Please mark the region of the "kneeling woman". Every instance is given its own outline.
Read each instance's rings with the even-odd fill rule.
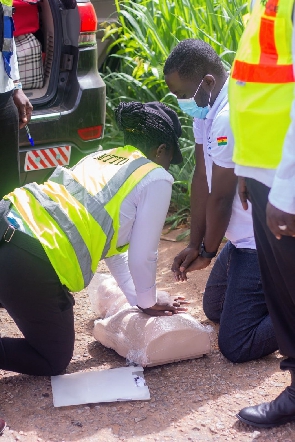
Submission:
[[[79,291],[88,285],[101,259],[105,260],[131,305],[137,305],[146,313],[152,315],[170,315],[184,310],[181,306],[182,300],[178,299],[170,304],[158,302],[155,282],[158,244],[171,197],[172,176],[166,171],[171,163],[176,164],[182,161],[178,140],[181,134],[181,127],[175,112],[161,103],[146,103],[129,102],[120,104],[115,113],[119,128],[123,130],[125,146],[110,150],[97,152],[86,157],[70,170],[59,166],[48,181],[41,185],[32,183],[16,189],[5,197],[0,204],[0,300],[23,334],[24,338],[0,337],[0,369],[35,375],[57,375],[66,368],[73,354],[74,338],[73,292]]]

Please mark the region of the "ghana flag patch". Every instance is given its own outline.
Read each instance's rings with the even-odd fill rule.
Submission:
[[[218,137],[217,140],[218,146],[223,146],[227,144],[228,140],[229,139],[225,136],[221,137]]]

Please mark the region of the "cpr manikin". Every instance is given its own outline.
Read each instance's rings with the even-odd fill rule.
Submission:
[[[184,313],[166,317],[151,317],[142,312],[136,307],[131,307],[113,277],[108,274],[97,273],[88,288],[89,295],[93,310],[100,319],[95,321],[93,333],[94,337],[105,346],[113,349],[120,355],[142,366],[153,366],[186,359],[198,358],[210,352],[210,328],[205,326],[188,314]]]

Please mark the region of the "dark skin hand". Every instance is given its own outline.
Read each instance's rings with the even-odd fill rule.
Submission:
[[[138,307],[141,311],[150,316],[170,316],[187,311],[188,309],[180,306],[190,304],[184,297],[179,297],[173,298],[167,293],[163,296],[158,294],[157,298],[157,303],[153,306],[149,308],[144,309],[139,306]]]
[[[202,270],[206,268],[210,265],[212,259],[199,256],[186,268],[185,273],[191,272],[197,270]]]
[[[295,237],[295,215],[284,212],[274,207],[269,201],[266,208],[266,221],[269,228],[276,238],[280,240],[282,236],[290,236]],[[284,226],[284,230],[280,229],[279,226]]]
[[[250,199],[246,184],[246,181],[244,177],[238,177],[238,191],[242,206],[244,210],[248,210],[248,201],[250,201]]]
[[[295,215],[293,214],[287,213],[280,210],[268,202],[266,208],[266,219],[267,225],[275,237],[280,240],[282,236],[290,236],[295,237]],[[248,210],[248,201],[250,201],[249,195],[246,184],[245,178],[239,176],[238,182],[239,190],[239,194],[244,210]],[[280,226],[284,229],[278,227]]]
[[[28,124],[31,118],[33,107],[27,97],[21,89],[16,89],[13,93],[13,99],[16,106],[18,110],[19,116],[19,128],[22,129],[27,124]]]

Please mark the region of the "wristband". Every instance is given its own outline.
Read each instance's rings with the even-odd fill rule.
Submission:
[[[217,250],[216,252],[206,252],[205,248],[204,243],[202,243],[201,248],[200,254],[198,254],[202,257],[210,259],[214,258],[217,254]]]
[[[18,81],[14,83],[14,90],[17,90],[22,89],[22,85],[21,81]]]

